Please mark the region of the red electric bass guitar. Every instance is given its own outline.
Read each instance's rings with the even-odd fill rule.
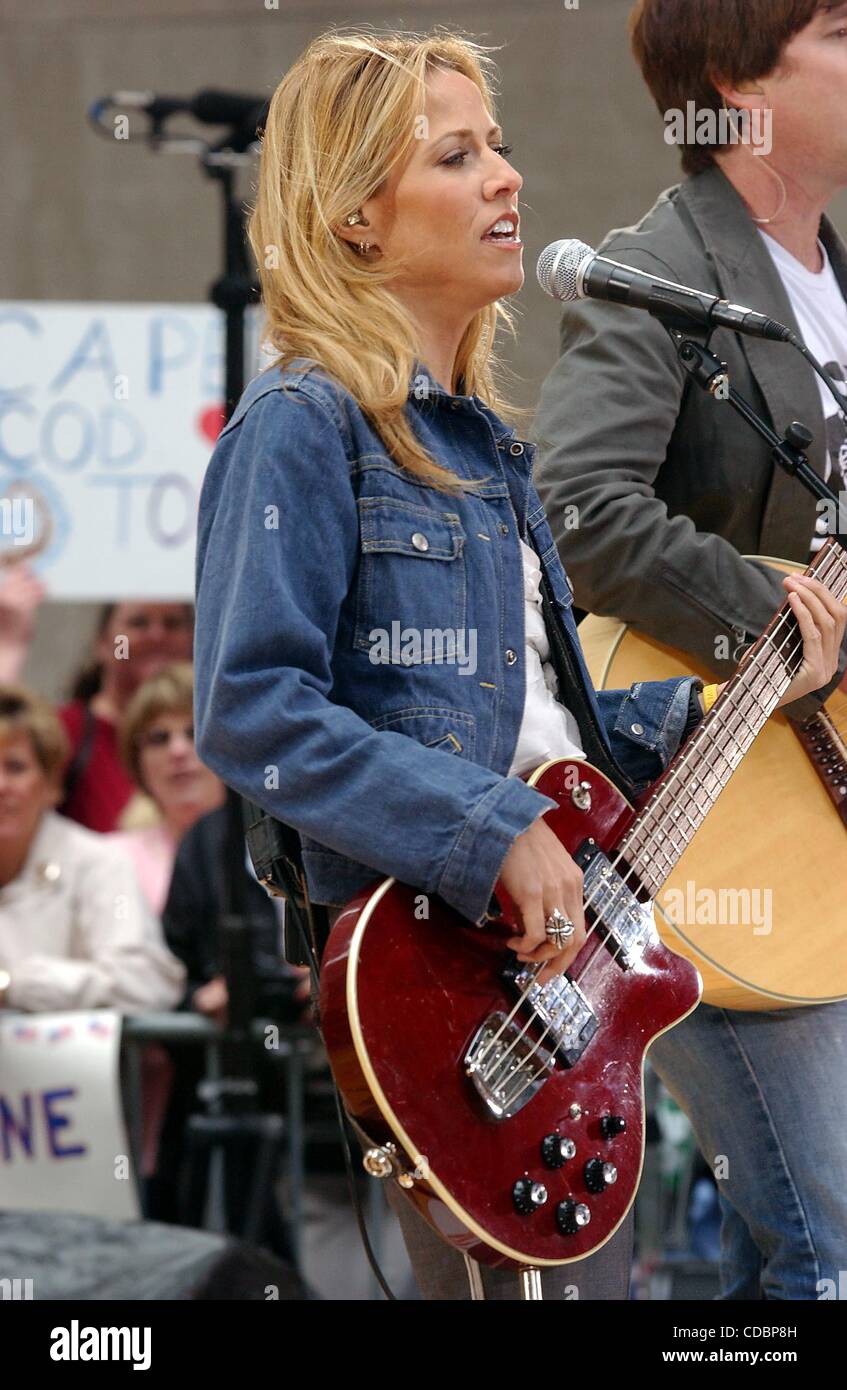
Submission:
[[[333,1070],[349,1112],[374,1143],[364,1162],[368,1171],[397,1180],[440,1236],[477,1261],[505,1268],[543,1268],[583,1258],[604,1244],[622,1222],[636,1195],[644,1154],[643,1066],[649,1044],[696,1008],[701,980],[693,965],[663,946],[655,924],[653,900],[799,669],[802,644],[792,611],[787,603],[746,657],[719,700],[637,812],[605,777],[585,762],[554,761],[538,769],[527,781],[558,804],[544,819],[583,870],[588,940],[568,972],[542,987],[503,944],[515,931],[514,907],[500,884],[495,891],[502,915],[480,931],[446,905],[390,878],[352,900],[336,922],[323,955],[321,979],[322,1030]],[[808,570],[842,600],[847,596],[847,554],[831,539]]]

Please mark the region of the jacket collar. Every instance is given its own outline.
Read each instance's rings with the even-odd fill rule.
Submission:
[[[502,446],[516,438],[516,431],[506,425],[482,399],[475,395],[469,396],[460,392],[455,394],[448,392],[432,375],[424,363],[417,359],[414,365],[409,390],[410,403],[430,402],[439,407],[466,413],[482,413],[491,425],[497,447]],[[465,383],[460,378],[459,388]]]
[[[480,480],[480,494],[491,498],[509,495],[516,516],[519,536],[525,536],[527,531],[529,492],[535,449],[534,445],[520,441],[521,448],[513,453],[509,447],[517,442],[516,431],[506,425],[494,411],[476,395],[452,394],[439,384],[421,361],[416,359],[410,384],[409,399],[411,405],[426,406],[450,415],[472,415],[479,421],[480,415],[486,422],[493,438],[500,469],[495,476],[483,461],[482,471],[487,481]]]
[[[413,365],[408,391],[409,404],[415,406],[430,404],[440,409],[448,409],[466,413],[482,413],[491,425],[498,447],[515,439],[517,431],[506,426],[491,408],[476,395],[470,396],[461,393],[451,394],[439,383],[421,360],[417,358]],[[315,370],[322,371],[319,363],[312,359],[298,358],[289,363],[283,372],[266,371],[250,382],[241,403],[226,427],[230,428],[258,396],[284,385],[293,384]]]
[[[528,503],[528,492],[536,446],[522,441],[523,449],[512,454],[509,446],[516,441],[516,431],[506,425],[492,409],[476,395],[450,394],[418,358],[413,365],[408,394],[409,405],[414,408],[436,410],[448,416],[463,415],[482,416],[489,426],[501,464],[501,474],[490,483],[482,485],[483,494],[489,496],[504,495],[508,491],[519,520],[520,533],[525,534]],[[226,429],[231,428],[257,396],[303,377],[316,368],[320,371],[319,364],[310,359],[295,359],[281,374],[273,370],[252,382]],[[490,470],[482,466],[486,476],[490,476]]]

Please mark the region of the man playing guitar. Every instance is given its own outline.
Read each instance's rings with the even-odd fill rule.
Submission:
[[[661,642],[680,648],[717,674],[727,674],[779,600],[781,576],[744,555],[774,556],[805,563],[824,541],[827,526],[812,497],[771,463],[767,446],[736,416],[690,384],[664,328],[648,316],[589,300],[565,308],[561,357],[545,383],[537,422],[539,490],[581,608],[621,619]],[[719,144],[705,142],[710,122],[698,120],[699,140],[683,147],[684,183],[668,191],[637,226],[610,234],[600,250],[611,259],[752,307],[794,328],[837,379],[847,376],[847,249],[823,212],[834,194],[847,185],[847,138],[841,100],[847,77],[847,5],[789,0],[639,0],[632,15],[632,40],[645,80],[667,122],[685,112],[709,115]],[[722,1286],[724,1298],[816,1299],[847,1262],[847,1156],[843,1117],[847,1095],[847,1000],[799,1010],[732,1011],[704,1005],[652,1047],[649,1059],[690,1118],[706,1160],[717,1169],[723,1214]],[[844,417],[798,354],[786,348],[719,330],[711,346],[728,365],[731,384],[782,431],[796,418],[815,431],[810,462],[843,496],[847,483]],[[845,671],[842,649],[838,676],[789,710],[799,720],[815,712]],[[565,504],[579,508],[580,528],[564,529]],[[844,880],[845,858],[830,867]],[[763,138],[734,139],[745,128]]]

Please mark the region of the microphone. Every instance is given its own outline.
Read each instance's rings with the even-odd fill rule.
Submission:
[[[243,125],[252,120],[253,124],[264,124],[266,118],[269,101],[267,97],[258,97],[211,89],[206,89],[199,92],[190,102],[190,110],[195,119],[202,123],[212,124]]]
[[[565,303],[588,297],[644,309],[671,328],[686,332],[696,329],[709,331],[719,326],[754,337],[798,345],[794,333],[783,324],[755,311],[730,303],[716,295],[688,288],[603,257],[578,239],[556,241],[545,248],[538,260],[537,275],[541,289]]]
[[[115,92],[99,105],[140,110],[150,116],[153,121],[159,122],[177,113],[186,113],[202,124],[242,126],[255,117],[253,124],[263,124],[267,114],[268,98],[213,89],[203,89],[192,98],[178,98],[158,96],[148,91],[135,92],[129,91]]]

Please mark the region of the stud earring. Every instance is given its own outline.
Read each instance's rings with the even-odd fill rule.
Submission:
[[[358,253],[364,256],[368,254],[373,249],[373,245],[369,242],[358,242]]]
[[[353,213],[349,214],[345,220],[347,226],[364,225],[369,225],[361,214],[361,211],[354,211]]]

